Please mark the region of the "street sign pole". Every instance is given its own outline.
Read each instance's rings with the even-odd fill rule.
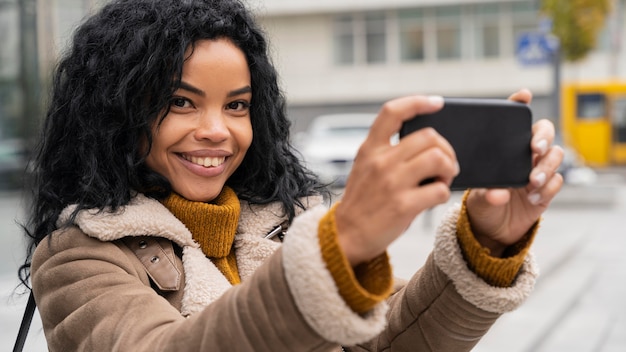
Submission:
[[[552,93],[552,114],[554,121],[556,131],[559,131],[560,121],[560,115],[561,111],[560,107],[561,103],[561,65],[562,61],[561,54],[561,47],[559,38],[552,34],[553,26],[553,19],[548,17],[543,17],[540,21],[539,30],[544,35],[547,40],[549,51],[551,55],[551,63],[553,72]]]
[[[19,0],[20,36],[20,85],[23,105],[20,137],[25,139],[30,149],[41,114],[41,101],[38,48],[37,27],[37,0]]]
[[[556,129],[558,130],[560,115],[561,65],[560,44],[558,38],[550,33],[550,23],[545,20],[538,31],[522,33],[518,39],[517,48],[517,58],[520,63],[525,66],[535,66],[552,65],[552,82],[551,109],[552,119]]]
[[[553,79],[552,88],[553,86],[552,101],[552,114],[554,119],[553,122],[555,125],[555,130],[560,131],[561,96],[561,54],[560,45],[558,42],[556,46],[552,52],[552,59]]]

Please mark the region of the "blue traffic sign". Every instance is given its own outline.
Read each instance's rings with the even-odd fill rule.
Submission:
[[[558,39],[552,35],[540,32],[525,32],[517,37],[516,56],[521,64],[530,66],[535,65],[543,65],[551,62],[553,53],[558,49]]]

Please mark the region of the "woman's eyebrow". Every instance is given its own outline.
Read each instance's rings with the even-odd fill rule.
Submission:
[[[180,84],[179,89],[187,90],[188,91],[201,96],[204,97],[206,96],[206,93],[202,90],[190,84],[183,81],[181,81]],[[231,97],[249,93],[253,90],[250,86],[246,86],[241,88],[232,91],[228,93],[228,97]]]
[[[183,81],[181,81],[180,84],[179,89],[183,89],[193,93],[201,96],[204,97],[206,96],[206,93],[202,90],[194,86]]]
[[[244,94],[250,93],[252,90],[253,89],[249,86],[246,86],[229,92],[228,97],[232,97]]]

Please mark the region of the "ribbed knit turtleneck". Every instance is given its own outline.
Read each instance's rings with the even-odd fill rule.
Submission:
[[[171,211],[190,231],[195,241],[199,243],[202,250],[228,279],[233,284],[239,283],[240,279],[238,273],[235,255],[232,249],[240,214],[240,203],[234,191],[226,185],[222,191],[212,203],[190,201],[174,193],[162,201],[163,205]]]

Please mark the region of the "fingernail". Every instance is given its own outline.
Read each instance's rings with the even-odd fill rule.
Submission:
[[[543,172],[541,172],[534,177],[535,183],[537,187],[541,187],[545,184],[547,177],[545,173]]]
[[[541,195],[537,193],[531,193],[533,194],[529,194],[528,197],[529,202],[534,205],[538,205],[540,203],[541,199]]]
[[[456,165],[456,174],[457,176],[460,172],[460,165],[457,160]]]
[[[443,105],[444,101],[444,98],[441,96],[435,95],[431,95],[433,96],[428,96],[428,98],[429,102],[433,105]]]
[[[540,155],[544,155],[547,152],[548,148],[548,144],[547,140],[543,139],[538,142],[537,142],[536,146],[539,150],[540,151]]]

